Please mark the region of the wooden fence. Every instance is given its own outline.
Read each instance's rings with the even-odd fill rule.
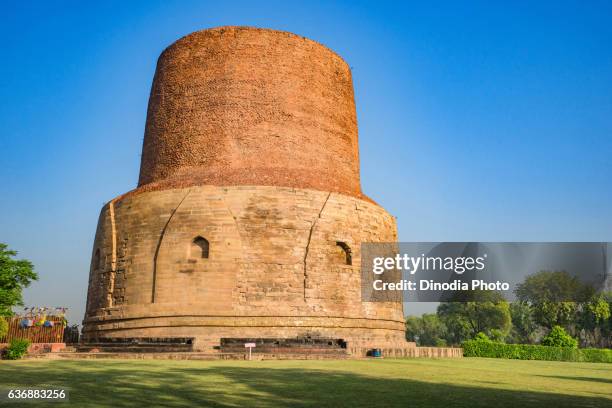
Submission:
[[[14,339],[26,339],[33,343],[59,343],[63,342],[64,325],[62,317],[54,316],[50,316],[46,319],[53,322],[53,327],[38,326],[34,325],[30,327],[21,327],[21,321],[25,318],[21,317],[16,317],[8,318],[9,328],[7,336],[0,338],[0,343],[7,343]]]

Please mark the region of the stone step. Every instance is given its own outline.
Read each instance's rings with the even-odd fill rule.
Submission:
[[[77,348],[90,347],[140,347],[144,348],[151,347],[186,347],[191,348],[192,346],[191,344],[175,343],[127,343],[123,344],[111,343],[87,343],[76,346]]]
[[[304,348],[296,347],[256,347],[252,349],[252,354],[258,353],[257,354],[263,353],[270,354],[347,354],[347,350],[340,348],[322,348],[308,347]],[[221,347],[219,351],[230,353],[249,352],[244,346],[242,347]]]
[[[247,353],[215,353],[181,352],[150,353],[134,352],[67,352],[65,353],[48,353],[26,358],[65,359],[146,359],[181,360],[245,360],[249,358]],[[346,354],[317,354],[273,353],[252,354],[252,360],[306,360],[339,359],[346,359],[350,357]]]
[[[145,347],[152,346],[156,347],[173,346],[178,346],[191,347],[193,344],[181,343],[157,342],[140,342],[142,343],[134,342],[119,343],[115,342],[90,342],[77,345],[75,347],[117,347],[136,346]]]
[[[99,338],[93,339],[86,341],[80,344],[190,344],[193,342],[193,338],[175,337],[144,337],[122,338],[107,338],[101,337]]]
[[[79,346],[76,351],[81,352],[91,352],[95,350],[99,352],[128,353],[152,353],[175,352],[189,352],[193,349],[191,345],[88,345],[86,346]]]
[[[58,353],[54,355],[46,355],[51,359],[157,359],[180,360],[217,360],[223,358],[218,354],[186,352],[150,352],[146,353],[140,352],[104,352],[86,352],[64,353]]]

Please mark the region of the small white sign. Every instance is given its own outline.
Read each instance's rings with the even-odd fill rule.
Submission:
[[[256,343],[246,343],[244,344],[245,348],[251,348],[256,347]]]

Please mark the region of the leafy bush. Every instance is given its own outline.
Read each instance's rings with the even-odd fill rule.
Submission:
[[[556,347],[537,345],[511,344],[506,344],[483,340],[470,340],[463,343],[464,356],[469,357],[479,357],[500,358],[528,360],[568,361],[581,362],[595,362],[612,363],[612,349],[581,349],[565,347]]]
[[[0,338],[2,338],[6,336],[8,332],[9,327],[8,323],[4,317],[0,316]]]
[[[5,352],[6,359],[12,360],[16,360],[21,358],[25,355],[30,344],[30,341],[25,339],[13,339],[10,343]]]
[[[475,341],[480,341],[489,342],[491,341],[489,337],[484,333],[482,332],[478,332],[474,338]]]
[[[612,350],[610,349],[584,348],[586,349],[577,349],[583,357],[583,361],[587,362],[591,362],[612,363]]]
[[[437,338],[435,342],[435,347],[447,347],[448,345],[445,339],[441,339]]]
[[[541,344],[545,346],[558,347],[577,348],[578,344],[577,340],[570,336],[562,327],[557,325],[553,327],[549,333],[542,339]]]
[[[492,341],[504,343],[506,339],[507,335],[507,333],[505,333],[498,329],[491,329],[489,333],[489,336]]]

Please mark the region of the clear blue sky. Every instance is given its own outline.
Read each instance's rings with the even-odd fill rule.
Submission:
[[[612,6],[610,2],[530,2],[492,5],[488,2],[411,3],[295,2],[147,1],[62,2],[43,1],[2,4],[0,84],[0,147],[1,161],[0,240],[34,262],[41,279],[25,292],[28,305],[69,306],[73,323],[82,320],[92,243],[100,208],[107,200],[136,186],[148,96],[158,54],[170,43],[192,31],[220,25],[248,25],[285,30],[315,39],[340,53],[353,69],[359,122],[363,189],[398,218],[401,241],[612,241]]]

